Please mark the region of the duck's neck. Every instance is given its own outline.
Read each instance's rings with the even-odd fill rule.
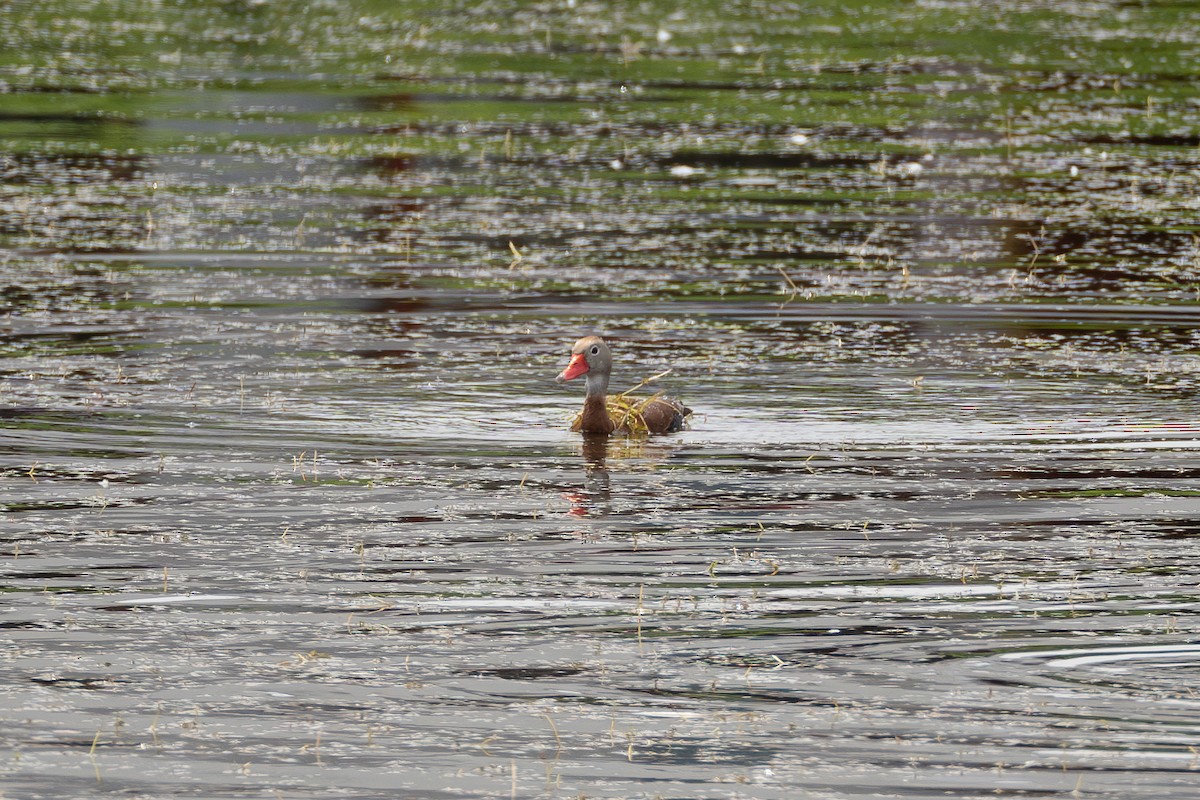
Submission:
[[[601,404],[605,400],[609,378],[608,374],[590,372],[585,374],[586,392],[587,399],[599,398]]]
[[[582,416],[580,422],[580,429],[586,433],[611,433],[615,426],[608,413],[606,402],[606,395],[609,376],[605,374],[589,373],[586,376],[586,394]]]

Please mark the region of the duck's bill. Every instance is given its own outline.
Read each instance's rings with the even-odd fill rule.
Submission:
[[[587,373],[589,368],[584,355],[581,353],[573,355],[569,364],[555,379],[559,383],[571,380],[579,376]]]

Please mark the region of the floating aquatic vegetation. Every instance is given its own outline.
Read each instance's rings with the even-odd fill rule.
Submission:
[[[606,407],[609,415],[616,425],[614,432],[623,433],[629,436],[640,437],[648,436],[650,432],[645,416],[645,411],[654,403],[663,398],[663,392],[658,392],[646,398],[629,397],[635,391],[669,374],[673,370],[669,369],[643,380],[633,387],[619,394],[606,396]],[[572,418],[571,429],[578,430],[582,420],[582,409]]]

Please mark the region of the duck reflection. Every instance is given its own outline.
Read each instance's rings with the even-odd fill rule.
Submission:
[[[576,517],[600,518],[614,514],[627,513],[638,506],[638,496],[646,493],[646,486],[630,486],[626,491],[625,502],[614,509],[614,495],[609,460],[614,460],[613,469],[626,473],[643,473],[656,471],[678,452],[681,446],[678,442],[632,437],[616,437],[586,434],[581,437],[579,450],[584,468],[582,485],[563,492],[560,496],[571,504],[567,514]]]
[[[611,478],[606,462],[609,444],[609,436],[600,434],[585,434],[582,438],[581,454],[584,462],[584,484],[577,492],[563,494],[571,503],[571,508],[567,513],[572,516],[583,517],[601,517],[609,515],[612,511],[611,496]]]

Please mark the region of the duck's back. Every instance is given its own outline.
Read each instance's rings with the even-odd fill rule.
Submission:
[[[682,430],[685,426],[687,416],[693,412],[674,398],[660,397],[651,400],[640,412],[650,433],[672,433]]]

